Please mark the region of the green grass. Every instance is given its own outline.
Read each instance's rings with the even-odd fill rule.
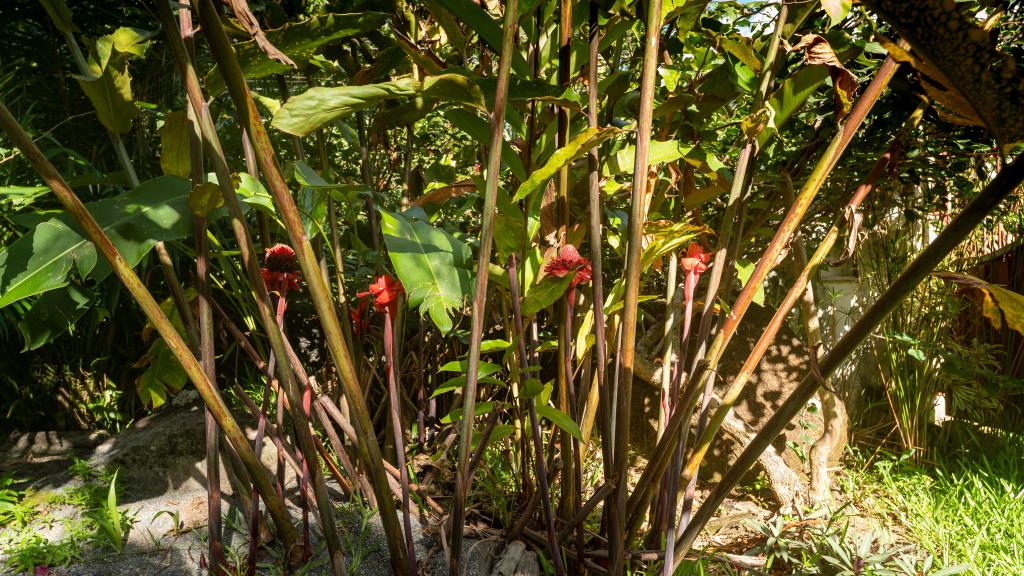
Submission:
[[[946,442],[946,446],[938,446],[931,452],[937,460],[926,467],[911,464],[908,458],[886,458],[862,472],[851,472],[847,479],[853,495],[889,521],[895,520],[912,542],[933,554],[946,566],[961,564],[968,566],[968,574],[1024,574],[1024,438],[1018,435],[985,436],[974,434]]]

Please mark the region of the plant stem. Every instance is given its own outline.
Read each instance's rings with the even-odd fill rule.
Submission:
[[[547,538],[549,551],[557,575],[561,576],[565,574],[556,533],[545,457],[543,447],[543,438],[536,410],[535,398],[531,396],[525,400],[530,420],[534,451],[535,472],[539,485],[542,502],[544,509]],[[528,360],[519,295],[517,261],[516,254],[511,254],[509,260],[508,272],[510,283],[510,295],[515,331],[514,337],[517,342],[521,379],[528,375]],[[522,380],[520,390],[524,389]]]
[[[476,274],[476,283],[472,308],[470,342],[467,360],[466,384],[463,393],[463,408],[460,437],[459,454],[454,499],[452,506],[452,530],[449,568],[452,576],[460,576],[461,558],[465,517],[465,501],[469,491],[469,465],[480,359],[480,352],[486,308],[488,275],[493,239],[497,191],[500,177],[503,134],[512,55],[515,45],[518,10],[518,0],[506,0],[501,48],[493,110],[491,116],[491,137],[489,146],[479,253]]]
[[[294,545],[297,535],[288,518],[281,500],[274,497],[272,487],[243,433],[217,390],[207,377],[202,367],[156,301],[84,205],[17,122],[4,104],[0,103],[0,125],[22,152],[58,198],[67,211],[81,226],[87,238],[94,243],[149,319],[192,381],[234,449],[268,501],[268,508],[286,545]]]
[[[681,411],[671,417],[663,442],[659,442],[648,465],[633,491],[628,508],[630,512],[629,532],[633,533],[638,529],[642,518],[638,512],[644,508],[650,496],[651,483],[663,474],[668,464],[671,449],[668,445],[680,440],[684,423],[688,421],[698,398],[698,392],[715,372],[718,362],[754,297],[757,290],[776,263],[817,193],[868,113],[888,84],[898,65],[893,59],[887,58],[853,108],[846,121],[835,136],[777,229],[775,234],[734,303],[720,330],[708,350],[707,358],[694,369],[690,384],[680,400]]]
[[[637,139],[632,180],[631,206],[628,227],[624,297],[624,307],[622,313],[622,340],[618,356],[621,364],[621,372],[618,386],[613,479],[617,486],[615,502],[611,509],[609,531],[609,573],[615,575],[625,573],[625,558],[626,536],[622,522],[627,500],[631,397],[634,368],[641,266],[641,245],[646,217],[650,143],[652,130],[653,105],[659,43],[662,20],[662,0],[649,0],[647,7],[642,74],[640,84],[640,100],[637,124]]]
[[[811,365],[811,369],[801,378],[800,383],[766,423],[727,471],[694,516],[692,522],[676,541],[676,566],[689,550],[697,536],[727,496],[749,470],[758,457],[799,412],[820,386],[875,329],[931,272],[945,258],[969,235],[1000,202],[1024,182],[1024,158],[1018,156],[997,175],[942,231],[864,313],[861,317],[820,361]]]
[[[405,449],[402,429],[398,379],[395,351],[394,318],[389,306],[385,311],[384,327],[385,363],[385,370],[387,374],[393,437],[396,455],[396,463],[400,473],[400,480],[402,492],[402,511],[404,524],[409,574],[417,574],[417,566],[410,514],[409,482],[408,469],[406,463]]]

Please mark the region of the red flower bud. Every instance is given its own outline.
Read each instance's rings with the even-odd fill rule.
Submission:
[[[561,248],[558,256],[550,260],[544,269],[545,273],[555,276],[559,278],[563,278],[569,274],[575,272],[575,276],[572,282],[572,287],[582,283],[590,282],[592,275],[592,267],[589,259],[582,257],[574,245],[567,244]]]

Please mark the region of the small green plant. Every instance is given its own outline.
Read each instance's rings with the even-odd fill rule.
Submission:
[[[105,502],[95,509],[86,514],[97,525],[96,542],[108,546],[119,553],[123,552],[126,539],[133,523],[130,517],[119,510],[117,502],[116,486],[117,472],[115,472],[109,486]]]
[[[66,539],[59,542],[51,542],[38,534],[27,531],[16,540],[6,545],[6,568],[15,573],[31,572],[38,567],[67,566],[82,557],[81,546],[73,539]]]
[[[365,538],[369,521],[375,515],[375,510],[366,504],[360,496],[354,495],[351,502],[359,514],[359,529],[355,531],[349,531],[345,534],[344,543],[348,560],[347,568],[350,575],[358,574],[361,565],[370,551],[366,545]]]
[[[5,473],[0,478],[0,526],[11,524],[18,526],[23,526],[29,522],[35,513],[35,506],[26,498],[26,494],[12,487],[16,481],[10,473]]]

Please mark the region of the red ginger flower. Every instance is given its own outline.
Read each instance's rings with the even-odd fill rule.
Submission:
[[[575,272],[575,276],[571,284],[572,288],[581,283],[591,282],[592,274],[592,268],[589,259],[582,257],[577,250],[572,244],[567,244],[561,248],[557,257],[551,259],[544,269],[545,273],[555,276],[559,278],[563,278],[569,274]]]
[[[378,312],[387,311],[393,315],[396,311],[398,297],[405,292],[401,282],[386,274],[377,277],[376,281],[370,284],[367,292],[357,293],[357,298],[372,297],[374,300],[374,306]]]
[[[283,296],[290,290],[300,290],[299,282],[301,275],[298,269],[296,254],[292,248],[284,244],[277,244],[266,249],[264,260],[264,266],[261,270],[264,280],[269,290]]]
[[[696,287],[700,274],[707,270],[711,257],[711,253],[704,251],[703,247],[696,243],[691,243],[688,248],[686,256],[679,261],[682,268],[686,273],[685,282],[685,301],[692,301]]]

